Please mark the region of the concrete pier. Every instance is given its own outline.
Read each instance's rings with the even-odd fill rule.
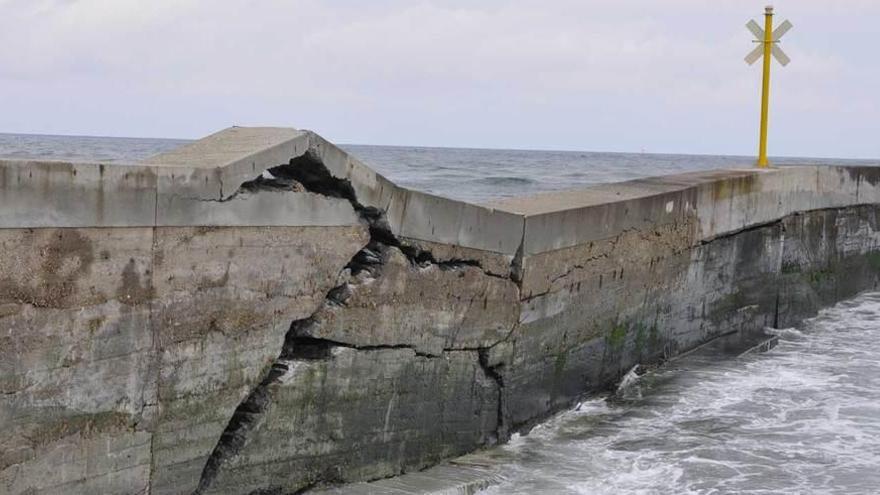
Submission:
[[[652,178],[475,206],[399,187],[311,131],[270,128],[231,128],[166,154],[132,165],[0,160],[0,456],[0,493],[151,493],[289,493],[413,473],[508,439],[589,393],[609,387],[636,364],[652,364],[678,355],[730,331],[790,326],[830,304],[876,286],[880,265],[880,168],[812,166],[704,172]]]

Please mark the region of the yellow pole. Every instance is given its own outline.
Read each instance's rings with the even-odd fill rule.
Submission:
[[[773,7],[768,5],[765,9],[765,18],[763,68],[762,94],[760,134],[759,154],[757,166],[761,168],[768,168],[767,151],[768,118],[769,108],[770,74],[771,62],[772,37],[773,18]]]

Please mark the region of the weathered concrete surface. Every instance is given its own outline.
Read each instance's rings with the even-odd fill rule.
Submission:
[[[315,491],[315,493],[327,495],[416,495],[420,494],[439,495],[473,495],[503,480],[501,473],[503,461],[485,455],[470,454],[422,471],[367,483],[363,482],[349,484],[342,487]]]
[[[156,419],[156,365],[150,351],[154,344],[147,309],[134,303],[140,295],[123,281],[122,272],[133,274],[150,260],[150,231],[146,229],[36,229],[0,229],[0,309],[0,405],[0,490],[5,493],[44,492],[94,493],[105,490],[122,493],[134,486],[146,487],[151,459],[151,425]]]
[[[363,267],[345,278],[335,300],[321,308],[314,316],[320,323],[302,327],[297,335],[340,342],[357,347],[380,347],[392,342],[397,346],[409,347],[420,353],[436,356],[447,350],[488,348],[505,339],[517,324],[519,296],[518,288],[509,278],[488,276],[478,266],[452,262],[441,263],[412,261],[397,247],[376,246],[374,250],[365,251],[360,258],[374,257],[375,263]]]
[[[0,229],[0,271],[13,276],[0,279],[0,323],[3,329],[0,362],[3,395],[2,478],[12,494],[30,488],[71,493],[95,493],[116,485],[126,488],[151,485],[153,493],[176,492],[195,484],[208,457],[233,412],[275,358],[291,320],[311,314],[335,284],[337,273],[367,240],[363,226],[340,228],[254,228]]]
[[[843,210],[831,209],[789,216],[781,223],[786,239],[781,261],[779,280],[778,321],[776,326],[780,328],[790,327],[805,317],[815,314],[818,309],[829,306],[842,299],[849,298],[868,287],[876,287],[880,273],[880,212],[875,206],[861,206]]]
[[[157,229],[154,257],[153,290],[166,297],[152,303],[152,324],[157,339],[159,416],[153,439],[152,493],[176,493],[199,477],[208,457],[235,408],[261,378],[280,347],[291,320],[305,317],[319,305],[328,291],[335,285],[338,271],[367,240],[363,227],[342,228],[243,228],[232,231],[217,228]]]
[[[590,392],[612,385],[633,365],[661,362],[732,330],[792,325],[826,305],[876,285],[880,267],[880,169],[827,167],[713,171],[633,181],[478,206],[401,189],[311,131],[234,128],[134,166],[46,162],[0,162],[0,424],[0,493],[286,493],[329,484],[370,480],[418,470],[505,439]],[[391,481],[383,489],[402,490],[407,481]]]
[[[405,471],[421,469],[491,443],[497,426],[497,385],[480,366],[476,351],[450,351],[439,357],[420,356],[410,349],[383,349],[363,350],[309,343],[298,343],[281,361],[288,369],[267,387],[267,406],[252,428],[244,445],[220,465],[217,476],[205,493],[247,493],[259,489],[271,489],[285,494],[320,482],[345,482],[386,477]]]

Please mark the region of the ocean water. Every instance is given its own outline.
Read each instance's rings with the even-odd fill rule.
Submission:
[[[96,162],[107,163],[127,163],[134,162],[152,155],[173,149],[190,141],[184,140],[136,138],[115,138],[84,136],[58,136],[23,134],[0,134],[0,158]]]
[[[644,376],[621,397],[596,397],[486,454],[504,462],[502,483],[485,491],[484,495],[599,494],[704,494],[753,493],[880,494],[880,293],[865,294],[827,310],[798,329],[780,330],[780,344],[769,352],[738,357],[706,351],[695,353]],[[751,157],[428,148],[348,145],[343,147],[397,183],[412,188],[474,202],[684,171],[751,166]],[[186,140],[138,139],[0,134],[0,158],[41,159],[129,163],[183,144]],[[878,165],[870,161],[786,158],[773,160],[776,164],[811,163]]]
[[[514,150],[342,145],[348,151],[399,185],[439,195],[478,203],[501,198],[541,192],[576,188],[596,184],[696,170],[747,167],[753,164],[754,158],[729,156]],[[186,140],[0,134],[0,158],[82,161],[97,161],[109,163],[130,163],[184,144]],[[777,165],[818,163],[831,164],[880,164],[880,161],[798,158],[777,158],[772,161]]]
[[[517,150],[399,147],[349,145],[344,148],[389,178],[406,187],[456,199],[479,203],[494,199],[578,188],[596,184],[622,181],[639,178],[701,170],[750,167],[754,165],[754,157],[703,155]],[[776,158],[771,161],[776,165],[807,164],[880,164],[878,161],[798,158]]]
[[[769,352],[725,357],[713,352],[696,353],[643,377],[622,399],[594,398],[489,453],[505,464],[503,483],[484,491],[484,495],[613,494],[880,494],[880,293],[868,293],[824,311],[801,328],[778,331],[780,343]]]

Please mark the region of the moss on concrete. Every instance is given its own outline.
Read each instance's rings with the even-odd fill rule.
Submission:
[[[606,341],[610,348],[615,352],[619,352],[625,344],[628,331],[628,326],[624,323],[619,323],[615,322],[612,326],[609,333],[607,334]]]
[[[869,252],[866,256],[869,265],[872,269],[876,271],[880,271],[880,252]]]

